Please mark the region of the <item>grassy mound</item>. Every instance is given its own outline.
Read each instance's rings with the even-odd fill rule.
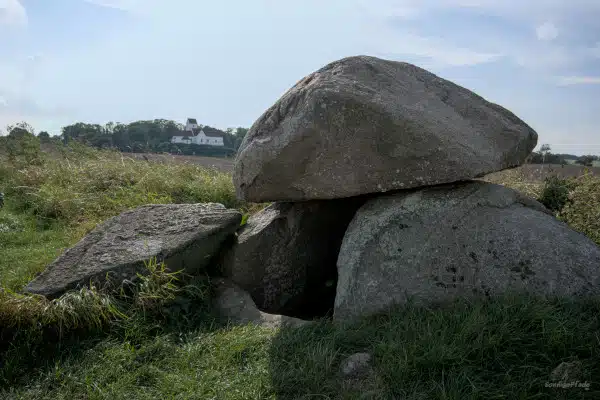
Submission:
[[[210,313],[210,282],[206,277],[195,280],[165,271],[164,264],[148,263],[148,272],[135,287],[83,289],[50,301],[38,296],[18,295],[18,291],[49,262],[82,237],[99,222],[132,207],[152,203],[216,202],[243,210],[246,216],[263,206],[237,202],[230,176],[192,164],[161,164],[132,159],[115,152],[94,150],[81,146],[56,146],[43,153],[32,137],[25,143],[10,143],[9,153],[0,153],[0,191],[7,193],[6,207],[0,211],[0,398],[5,399],[314,399],[371,399],[600,398],[600,347],[598,343],[600,300],[569,302],[563,300],[507,297],[486,302],[460,302],[441,308],[410,307],[393,310],[346,327],[325,321],[299,330],[272,330],[253,326],[237,327],[222,326]],[[600,244],[600,179],[587,175],[576,179],[529,182],[514,169],[495,176],[494,181],[517,189],[552,206],[558,217]],[[340,377],[339,365],[344,357],[363,350],[373,354],[373,374],[351,382]],[[550,371],[564,360],[582,362],[581,388],[548,388]]]

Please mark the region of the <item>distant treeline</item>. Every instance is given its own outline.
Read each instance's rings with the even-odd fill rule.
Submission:
[[[191,155],[218,156],[234,156],[248,130],[249,129],[240,127],[236,128],[230,128],[224,131],[213,128],[222,134],[224,146],[220,147],[207,145],[185,144],[174,144],[170,142],[173,136],[181,135],[184,126],[172,120],[156,119],[155,120],[137,121],[127,124],[116,123],[110,122],[104,125],[79,122],[62,128],[61,135],[52,137],[46,132],[42,131],[37,136],[42,140],[59,140],[66,144],[72,141],[76,141],[89,146],[99,148],[114,148],[123,152],[148,153],[165,153]],[[35,135],[34,129],[25,122],[6,127],[9,136]],[[199,127],[209,127],[201,125]]]
[[[533,152],[528,158],[527,163],[534,164],[562,164],[564,165],[572,163],[592,167],[595,161],[599,161],[600,157],[593,155],[586,155],[578,156],[570,154],[553,154],[549,145],[543,145],[540,150],[541,151]]]
[[[227,157],[235,155],[248,130],[247,128],[229,128],[225,131],[215,130],[223,135],[224,146],[218,146],[187,144],[175,144],[170,142],[172,137],[181,135],[184,126],[171,120],[155,119],[156,120],[138,121],[127,124],[109,122],[105,125],[84,123],[80,122],[63,127],[59,136],[51,136],[46,132],[42,131],[37,136],[42,141],[59,141],[65,144],[74,141],[98,148],[114,148],[124,152],[147,153],[162,153]],[[600,161],[600,157],[593,155],[578,156],[569,154],[553,154],[549,145],[543,144],[539,151],[531,153],[526,162],[532,164],[565,164],[574,163],[586,166],[593,166],[594,162]],[[25,135],[35,136],[34,129],[24,121],[17,124],[8,126],[6,130],[9,137],[19,137]],[[198,126],[214,129],[208,126]]]

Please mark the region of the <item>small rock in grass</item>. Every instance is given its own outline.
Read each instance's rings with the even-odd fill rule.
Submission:
[[[369,353],[361,352],[363,353],[356,353],[348,357],[342,361],[341,366],[341,370],[342,374],[346,377],[353,377],[368,374],[370,370],[370,362],[372,358]]]

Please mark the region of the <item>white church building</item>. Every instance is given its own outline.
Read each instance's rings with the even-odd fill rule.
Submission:
[[[222,133],[218,129],[207,127],[199,127],[196,119],[192,118],[188,118],[183,132],[179,135],[171,137],[171,143],[194,144],[198,144],[216,146],[224,146],[223,137]]]

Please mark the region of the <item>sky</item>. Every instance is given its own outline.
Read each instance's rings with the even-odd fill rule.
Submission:
[[[335,60],[354,55],[367,55],[413,63],[467,88],[511,110],[539,133],[539,144],[550,143],[553,153],[600,154],[600,0],[591,0],[233,0],[0,0],[0,126],[27,120],[36,130],[59,134],[61,127],[78,121],[103,124],[110,121],[126,123],[136,120],[162,118],[184,122],[187,117],[197,118],[200,123],[222,128],[250,125],[289,88],[306,75]]]

